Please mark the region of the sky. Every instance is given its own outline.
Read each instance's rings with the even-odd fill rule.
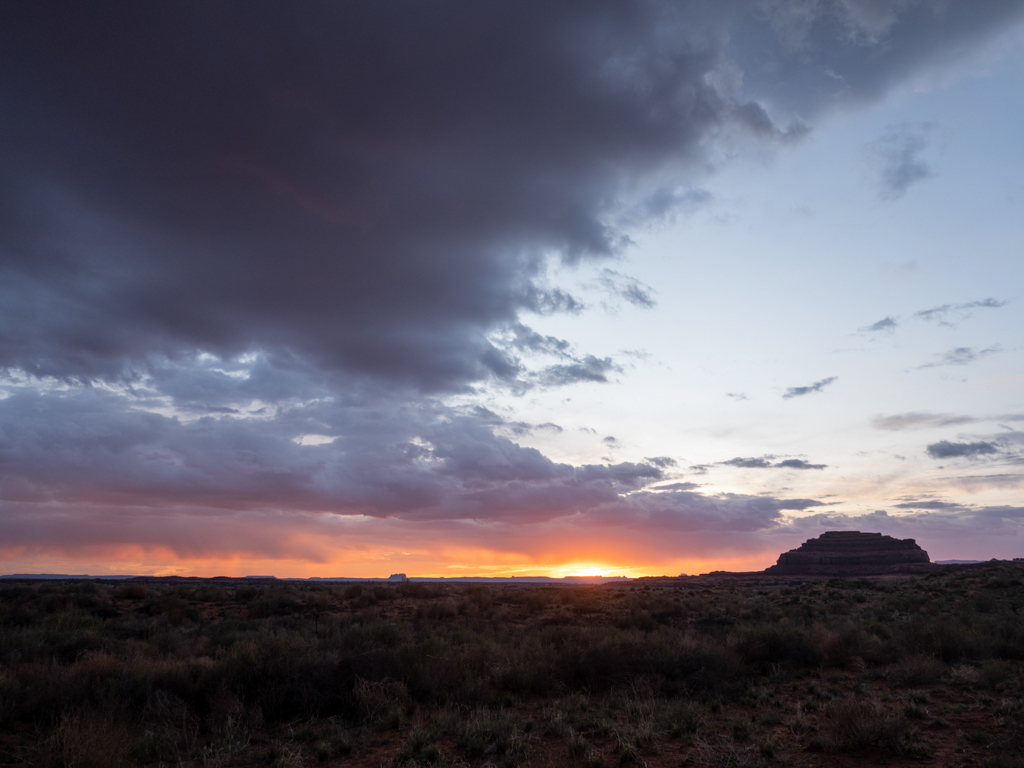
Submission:
[[[1024,557],[1024,295],[1024,5],[1018,0],[629,0],[247,3],[63,4],[39,1],[0,8],[0,572],[315,576],[652,575],[759,569],[824,530],[864,530],[917,540],[935,560]]]

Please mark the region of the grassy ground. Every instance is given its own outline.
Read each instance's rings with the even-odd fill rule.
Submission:
[[[1024,567],[1004,567],[893,580],[820,580],[800,584],[742,583],[721,579],[658,580],[597,586],[251,583],[241,581],[0,583],[0,765],[96,767],[129,766],[552,766],[782,766],[925,765],[1024,768]]]

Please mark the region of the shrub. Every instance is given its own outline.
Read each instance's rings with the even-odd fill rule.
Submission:
[[[51,733],[45,748],[44,763],[57,768],[72,766],[76,768],[118,768],[126,763],[131,742],[127,725],[108,714],[87,711],[63,716],[59,724]]]
[[[946,667],[939,661],[933,658],[925,656],[912,656],[893,665],[886,670],[886,677],[890,684],[896,687],[905,687],[934,684],[942,678],[946,671]]]
[[[1008,680],[1013,675],[1013,667],[1006,661],[993,659],[985,662],[981,667],[979,671],[980,677],[983,682],[990,687],[994,688]]]
[[[116,599],[129,600],[143,600],[149,597],[150,591],[142,584],[129,582],[118,585],[112,592],[112,597]]]
[[[736,649],[743,659],[754,666],[763,674],[768,672],[774,667],[784,667],[792,669],[802,669],[819,666],[824,659],[823,653],[814,644],[806,631],[801,628],[777,624],[765,624],[746,629],[740,634]]]
[[[700,706],[690,701],[683,700],[675,702],[673,706],[666,709],[662,715],[661,726],[676,738],[695,734],[704,722]]]
[[[857,750],[870,746],[881,746],[901,755],[911,743],[914,732],[901,714],[887,713],[878,702],[861,699],[846,699],[829,703],[824,710],[825,721],[820,733],[821,742],[824,749],[837,752]]]
[[[373,724],[386,724],[396,728],[399,723],[411,700],[408,690],[404,683],[387,679],[375,681],[357,679],[353,691],[354,695],[364,719]]]
[[[520,716],[515,711],[502,709],[495,711],[481,708],[474,711],[466,720],[463,728],[457,739],[458,746],[470,755],[476,757],[488,755],[522,757],[528,752],[528,743],[518,725]]]

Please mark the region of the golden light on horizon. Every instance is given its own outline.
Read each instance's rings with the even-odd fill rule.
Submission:
[[[605,569],[600,567],[584,567],[582,568],[574,568],[562,574],[566,576],[603,576]]]

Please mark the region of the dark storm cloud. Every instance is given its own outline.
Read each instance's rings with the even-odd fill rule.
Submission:
[[[891,333],[898,325],[897,321],[893,316],[888,316],[874,323],[859,329],[862,332],[876,333],[879,332],[886,332]]]
[[[941,441],[928,445],[926,449],[929,456],[936,459],[963,457],[972,458],[983,455],[995,454],[999,452],[999,448],[995,443],[987,441],[971,442],[962,442]]]
[[[837,377],[833,376],[818,381],[810,385],[798,387],[792,387],[788,388],[783,395],[783,399],[788,399],[803,396],[821,391],[827,386],[837,380]]]
[[[522,371],[487,340],[487,331],[514,322],[520,312],[571,310],[574,299],[538,284],[550,251],[569,261],[616,254],[628,239],[609,224],[619,190],[666,161],[694,156],[707,133],[732,120],[738,105],[709,85],[706,76],[720,64],[722,17],[655,3],[567,3],[311,4],[300,11],[271,3],[77,6],[52,8],[45,2],[6,8],[0,61],[5,181],[0,246],[4,252],[1,364],[58,376],[112,376],[155,353],[173,355],[196,348],[227,356],[254,349],[288,349],[320,367],[349,370],[427,390],[461,390],[472,380],[516,378]],[[602,380],[583,368],[549,371],[547,381]]]
[[[932,171],[920,156],[927,146],[927,131],[919,127],[899,126],[890,129],[886,135],[871,145],[870,152],[878,168],[880,195],[883,199],[894,200],[902,196],[911,185],[932,176]]]
[[[936,356],[938,360],[918,366],[919,369],[946,366],[960,366],[969,364],[1002,351],[1000,346],[996,345],[991,347],[980,349],[968,347],[958,347]]]
[[[314,3],[298,9],[267,2],[71,5],[37,2],[7,6],[0,30],[0,89],[5,105],[0,131],[5,180],[0,218],[2,341],[0,363],[60,377],[113,377],[157,354],[176,356],[199,348],[227,357],[247,350],[287,350],[317,367],[353,371],[425,390],[461,390],[472,380],[516,378],[522,371],[488,340],[487,332],[514,322],[521,311],[571,311],[576,300],[539,284],[549,252],[570,262],[615,254],[629,239],[609,222],[646,199],[646,215],[662,216],[675,200],[663,182],[646,189],[647,176],[700,161],[709,139],[731,126],[771,141],[800,131],[776,128],[766,104],[810,118],[837,102],[878,97],[889,83],[1000,28],[1022,8],[1005,0],[951,6],[939,14],[926,3],[910,3],[876,17],[850,2],[675,3],[580,0],[554,4],[528,1],[514,4]]]

